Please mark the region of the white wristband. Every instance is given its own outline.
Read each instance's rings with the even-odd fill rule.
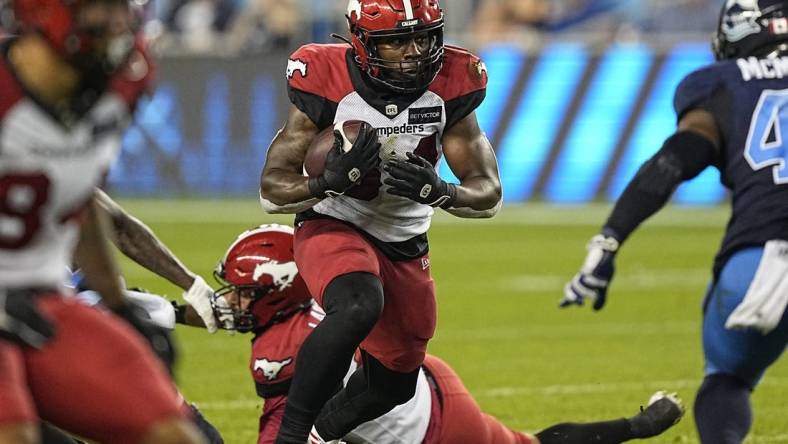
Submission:
[[[206,283],[202,277],[196,276],[192,285],[189,290],[183,293],[183,297],[186,302],[191,305],[203,321],[209,333],[213,333],[217,331],[218,327],[215,317],[211,302],[214,292],[212,288]]]

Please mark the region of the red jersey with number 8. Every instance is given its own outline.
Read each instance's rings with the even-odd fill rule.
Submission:
[[[79,231],[77,216],[92,197],[95,187],[100,185],[120,148],[121,137],[131,118],[131,113],[140,96],[148,89],[152,78],[151,68],[143,49],[139,46],[125,66],[114,75],[107,89],[88,110],[78,116],[57,115],[34,99],[17,78],[6,57],[6,47],[0,56],[0,286],[4,288],[43,287],[60,287],[67,279],[67,267],[71,262]]]

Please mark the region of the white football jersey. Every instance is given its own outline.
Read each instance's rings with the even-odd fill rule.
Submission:
[[[484,99],[487,77],[483,63],[474,55],[461,48],[447,46],[442,69],[428,89],[418,96],[386,95],[371,87],[353,60],[350,48],[346,45],[327,45],[309,44],[300,48],[290,56],[287,73],[289,96],[294,105],[307,114],[320,130],[342,120],[360,120],[368,122],[376,129],[382,146],[380,154],[382,162],[398,159],[405,160],[407,152],[414,152],[436,166],[442,156],[441,141],[444,131],[472,112]],[[341,196],[325,198],[312,208],[315,212],[348,222],[385,242],[402,242],[424,233],[428,230],[433,212],[431,207],[388,193],[383,181],[389,174],[380,168],[370,173],[357,185]]]
[[[433,212],[432,208],[403,197],[385,192],[386,185],[381,184],[390,174],[380,170],[380,190],[371,200],[354,198],[351,194],[324,199],[312,208],[317,212],[350,222],[377,238],[389,242],[405,241],[428,230]],[[431,144],[434,148],[434,154],[439,160],[442,155],[438,141],[442,135],[445,123],[442,112],[437,113],[443,118],[435,122],[427,124],[408,124],[410,110],[436,107],[442,110],[443,100],[436,94],[428,91],[402,112],[392,119],[384,115],[368,104],[355,91],[340,100],[334,121],[353,120],[365,120],[377,129],[381,146],[380,155],[382,162],[394,159],[405,160],[407,152],[413,152],[422,140],[433,138]],[[394,129],[403,129],[402,133],[393,134]]]
[[[67,127],[30,97],[15,78],[6,60],[0,58],[0,285],[7,288],[32,287],[62,287],[68,279],[68,270],[79,233],[78,214],[92,198],[96,186],[100,185],[111,163],[119,152],[122,133],[130,121],[130,109],[147,83],[144,75],[126,80],[121,72],[103,96],[77,121]]]

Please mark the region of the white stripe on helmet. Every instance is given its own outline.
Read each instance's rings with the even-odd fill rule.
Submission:
[[[410,20],[414,19],[414,16],[412,7],[411,0],[403,0],[404,6],[405,8],[406,20]]]

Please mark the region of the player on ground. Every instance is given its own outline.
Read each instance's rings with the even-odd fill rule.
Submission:
[[[426,234],[435,206],[462,217],[492,217],[501,204],[500,183],[493,149],[479,127],[474,111],[484,98],[488,73],[479,58],[463,49],[443,45],[443,12],[436,0],[349,0],[347,15],[352,39],[346,44],[303,46],[289,57],[287,73],[288,91],[292,104],[286,123],[271,144],[261,178],[261,201],[267,212],[296,212],[295,259],[309,289],[326,310],[327,317],[305,342],[300,362],[305,371],[296,371],[278,443],[304,444],[314,423],[313,442],[340,437],[365,420],[374,418],[412,397],[428,340],[433,336],[436,320],[434,285],[430,273]],[[310,179],[301,174],[306,151],[317,132],[339,121],[351,119],[367,121],[372,127],[362,131],[349,152],[340,154],[338,147],[328,155],[324,173]],[[335,393],[349,360],[360,343],[366,365],[341,392]],[[449,184],[438,176],[435,166],[442,155],[461,183]]]
[[[79,436],[102,442],[123,443],[198,443],[203,441],[189,420],[165,369],[133,328],[148,336],[155,349],[165,356],[170,351],[165,339],[136,317],[120,291],[116,266],[111,256],[93,195],[95,187],[101,182],[120,145],[120,138],[138,98],[148,88],[152,69],[135,34],[128,3],[122,0],[15,0],[13,9],[17,36],[4,42],[0,50],[0,345],[0,443],[26,444],[39,442],[38,425],[41,419]],[[128,322],[104,314],[64,296],[68,263],[76,256],[91,286],[103,296],[105,305]]]
[[[265,401],[259,424],[258,444],[273,444],[283,418],[288,389],[298,360],[302,356],[298,351],[306,338],[325,316],[321,308],[314,304],[295,265],[292,250],[292,228],[280,225],[265,225],[243,233],[229,247],[217,270],[217,278],[225,285],[219,293],[228,298],[239,329],[254,333],[250,367],[258,393]],[[644,412],[631,418],[585,424],[567,423],[556,425],[534,435],[512,431],[493,417],[483,413],[453,370],[437,357],[428,354],[417,374],[416,392],[409,400],[380,417],[362,424],[342,439],[350,443],[399,444],[556,444],[619,443],[632,439],[656,436],[680,420],[683,410],[677,398],[658,393]],[[357,353],[350,366],[344,368],[348,378],[358,377],[353,371],[361,362],[361,354]]]
[[[614,258],[620,246],[639,224],[663,207],[680,182],[694,178],[709,165],[720,169],[722,183],[732,192],[732,214],[720,249],[714,262],[713,275],[703,306],[703,340],[705,359],[705,378],[698,392],[694,409],[696,423],[702,442],[708,444],[742,443],[750,428],[752,420],[750,395],[768,367],[780,357],[788,342],[788,316],[784,315],[788,297],[788,141],[783,135],[788,125],[788,1],[767,0],[745,1],[727,0],[723,7],[713,47],[718,62],[689,74],[677,88],[674,104],[678,120],[678,129],[652,158],[643,165],[621,195],[600,234],[594,236],[588,246],[589,253],[580,271],[566,287],[562,306],[582,304],[585,299],[593,301],[594,310],[601,309],[614,271]]]

